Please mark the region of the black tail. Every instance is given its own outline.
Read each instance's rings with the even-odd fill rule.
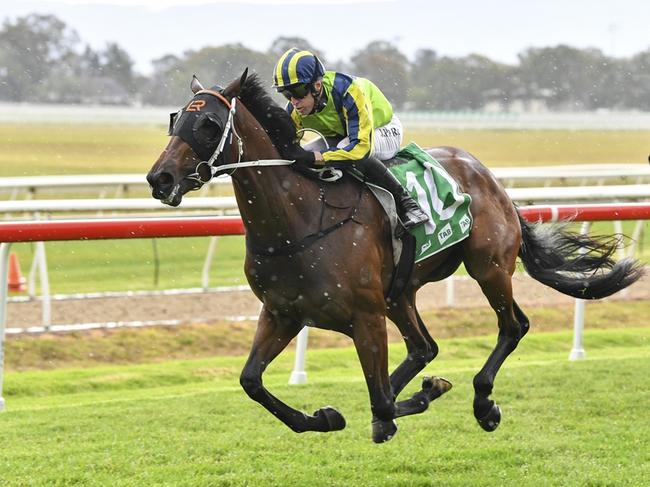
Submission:
[[[637,260],[628,258],[615,262],[612,257],[617,247],[618,241],[617,236],[591,237],[567,231],[564,224],[556,224],[551,226],[529,223],[519,215],[522,232],[522,242],[519,255],[527,272],[536,280],[562,293],[581,299],[599,299],[615,293],[629,286],[641,278],[644,272],[643,266]]]

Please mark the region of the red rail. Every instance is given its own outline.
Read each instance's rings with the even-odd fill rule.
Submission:
[[[197,236],[230,235],[240,235],[244,233],[244,227],[240,216],[231,217],[194,217],[148,218],[94,219],[81,219],[42,221],[26,221],[0,222],[0,242],[52,241],[57,240],[84,240]]]
[[[148,238],[194,236],[239,235],[244,234],[244,227],[240,216],[230,217],[186,217],[95,219],[48,220],[0,222],[0,242],[20,242],[37,241]],[[555,221],[562,220],[585,221],[618,220],[650,220],[650,203],[622,203],[616,204],[553,205],[530,206],[518,208],[523,217],[530,221]]]
[[[542,221],[546,222],[562,220],[583,221],[640,220],[645,220],[650,219],[650,203],[629,203],[613,204],[584,204],[562,205],[544,205],[520,207],[519,210],[523,217],[529,221]]]

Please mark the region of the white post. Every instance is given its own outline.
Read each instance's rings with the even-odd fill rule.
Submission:
[[[8,266],[10,243],[0,243],[0,412],[5,410],[5,401],[3,397],[4,354],[4,346],[7,302],[8,286]]]
[[[209,246],[204,263],[202,274],[202,287],[204,291],[207,291],[209,287],[210,270],[214,256],[216,248],[218,237],[214,236],[210,238]]]
[[[615,233],[618,235],[618,255],[620,260],[626,257],[626,251],[623,245],[624,241],[623,240],[623,226],[621,220],[617,220],[613,222],[613,224]]]
[[[575,299],[574,322],[574,327],[573,346],[569,356],[569,360],[577,360],[584,359],[586,355],[583,344],[584,319],[585,315],[585,300],[579,299]],[[590,222],[583,222],[581,232],[584,236],[588,233],[590,226]],[[582,254],[587,251],[582,250]]]
[[[38,257],[38,246],[32,262],[27,280],[27,292],[30,299],[35,299],[36,295],[36,273],[38,269],[39,264]]]
[[[42,302],[42,324],[45,330],[49,330],[51,323],[51,298],[50,293],[48,271],[46,259],[45,246],[44,242],[36,242],[37,250],[37,255],[40,278]]]
[[[294,368],[289,379],[289,384],[295,385],[298,384],[305,384],[307,381],[307,374],[305,370],[305,360],[308,338],[308,328],[306,325],[300,332],[297,337],[296,350],[296,354]]]
[[[631,237],[631,242],[629,247],[627,257],[634,257],[636,249],[639,248],[637,244],[643,232],[646,221],[642,220],[638,220],[636,223],[635,228]]]
[[[575,299],[574,322],[574,329],[573,346],[569,356],[569,360],[574,361],[584,359],[586,355],[583,345],[584,316],[585,312],[585,300],[579,299]]]
[[[451,308],[454,304],[454,275],[450,276],[446,279],[446,305]]]

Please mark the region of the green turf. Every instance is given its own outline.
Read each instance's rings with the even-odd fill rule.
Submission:
[[[300,387],[285,385],[294,360],[292,354],[283,354],[270,368],[265,377],[267,388],[292,405],[309,412],[331,403],[347,417],[347,429],[333,434],[293,433],[247,397],[236,380],[244,358],[221,358],[144,365],[7,374],[6,383],[7,412],[0,415],[0,484],[4,486],[180,486],[435,486],[638,486],[650,484],[650,417],[645,406],[650,400],[646,379],[650,373],[650,329],[589,331],[586,337],[587,361],[569,362],[570,333],[530,334],[504,366],[497,379],[494,396],[503,408],[503,422],[495,433],[485,433],[476,425],[471,412],[472,378],[485,359],[495,337],[441,340],[441,354],[426,372],[442,375],[454,382],[454,388],[422,415],[400,419],[398,435],[387,444],[375,445],[370,441],[370,415],[367,393],[355,352],[351,349],[308,351],[309,384]],[[390,349],[393,366],[403,355],[403,346]]]
[[[88,125],[42,125],[0,124],[0,177],[9,176],[29,176],[63,174],[141,173],[145,174],[163,149],[167,141],[166,130],[161,127],[128,127]]]
[[[449,145],[462,148],[470,152],[488,167],[501,167],[508,166],[521,167],[543,165],[616,163],[643,164],[648,163],[648,150],[650,143],[650,131],[622,131],[520,130],[407,130],[405,134],[405,141],[414,140],[424,147],[443,145]]]
[[[44,125],[0,124],[0,177],[57,174],[146,173],[164,148],[168,140],[164,126],[127,127],[88,125]],[[414,141],[423,146],[453,145],[462,148],[477,156],[487,167],[561,164],[616,163],[647,163],[650,131],[626,131],[476,130],[412,130],[406,129],[404,142]]]
[[[201,287],[203,267],[210,241],[209,237],[185,238],[117,240],[58,242],[46,242],[46,250],[50,288],[51,293],[71,293],[130,290],[167,289],[195,287]],[[218,239],[214,260],[210,269],[210,287],[246,284],[243,267],[245,245],[243,236],[226,236]],[[17,253],[23,274],[27,275],[35,252],[35,246],[29,242],[12,245],[12,250]]]

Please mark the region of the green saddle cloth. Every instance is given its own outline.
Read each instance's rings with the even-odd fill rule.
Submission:
[[[468,237],[473,223],[473,219],[470,211],[471,195],[461,192],[457,183],[437,161],[416,144],[412,142],[399,151],[394,158],[406,161],[404,163],[392,166],[390,170],[407,190],[429,217],[429,221],[410,230],[416,239],[415,262],[419,262]]]

